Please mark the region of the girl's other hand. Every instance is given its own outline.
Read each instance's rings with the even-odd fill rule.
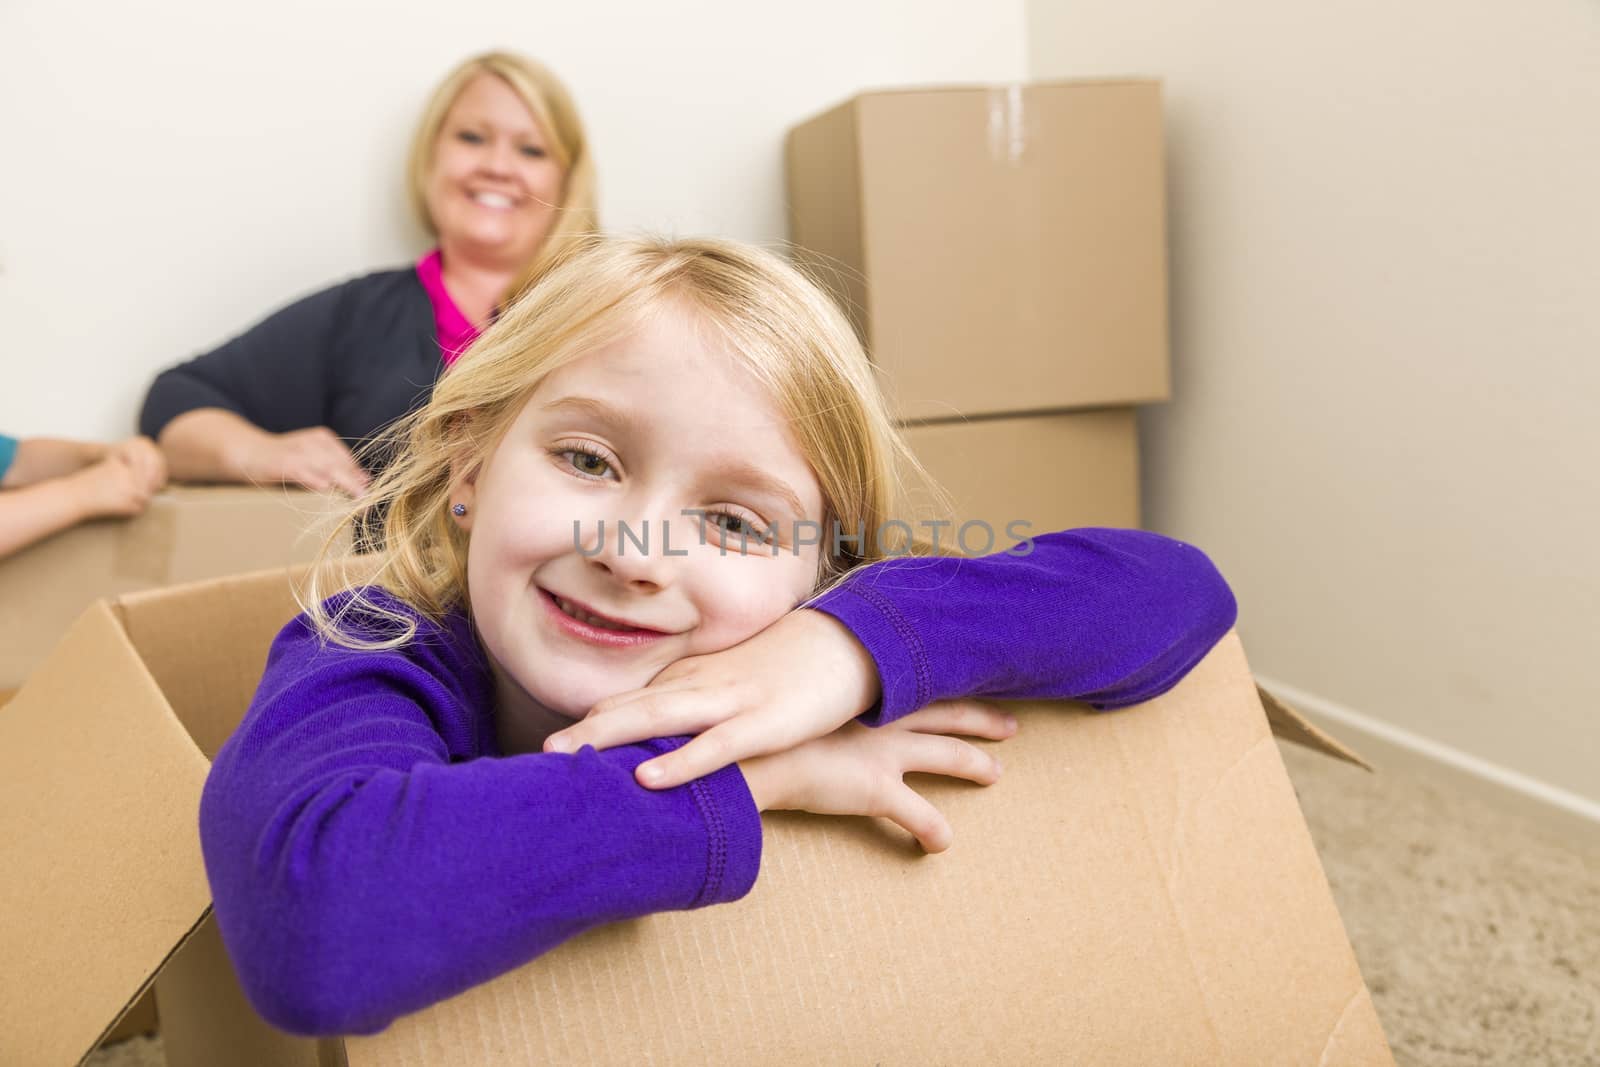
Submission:
[[[135,436],[110,446],[106,457],[121,462],[129,468],[138,482],[143,484],[152,494],[166,485],[168,478],[165,458],[159,447],[149,437]]]
[[[699,734],[680,749],[641,764],[635,773],[640,784],[657,789],[674,787],[739,761],[784,750],[831,733],[871,707],[880,696],[877,668],[867,651],[842,623],[821,611],[802,609],[789,614],[746,641],[720,652],[681,659],[659,672],[646,687],[610,697],[593,706],[583,720],[551,735],[543,745],[546,752],[575,752],[587,744],[602,750],[657,737]]]
[[[73,488],[79,503],[79,510],[84,518],[105,517],[126,517],[140,514],[148,504],[154,491],[149,474],[113,454],[65,479]]]
[[[934,704],[876,730],[850,722],[834,733],[782,752],[741,761],[740,766],[759,810],[803,810],[819,814],[871,816],[890,819],[913,835],[927,853],[941,852],[950,846],[954,833],[943,813],[903,782],[905,773],[918,772],[961,778],[986,786],[998,781],[1002,765],[990,753],[948,734],[961,734],[1002,741],[1016,733],[1015,720],[994,708],[969,708],[964,701]]]

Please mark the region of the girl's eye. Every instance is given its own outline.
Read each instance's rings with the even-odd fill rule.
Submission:
[[[462,129],[456,132],[457,139],[465,143],[472,144],[483,144],[484,138],[475,131]]]
[[[547,153],[543,147],[532,145],[523,145],[520,150],[523,155],[530,158],[543,158]]]
[[[743,515],[730,511],[706,511],[705,515],[707,520],[731,537],[751,542],[766,542],[770,535],[770,531],[760,523]]]
[[[559,449],[557,454],[568,462],[570,467],[585,477],[603,479],[614,473],[612,463],[605,457],[596,452],[578,448]]]

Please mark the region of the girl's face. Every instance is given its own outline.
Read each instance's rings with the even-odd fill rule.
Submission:
[[[469,507],[459,521],[469,532],[468,583],[473,615],[496,676],[500,738],[505,752],[538,750],[545,735],[582,716],[603,697],[645,686],[658,671],[682,657],[722,650],[758,633],[810,595],[820,567],[816,533],[800,524],[822,522],[822,490],[780,413],[762,386],[681,305],[665,302],[624,338],[552,372],[531,396],[485,464],[456,485],[451,500]]]
[[[505,81],[491,74],[480,74],[463,89],[448,111],[435,143],[433,164],[426,188],[427,205],[442,243],[448,249],[470,248],[476,257],[491,259],[511,269],[519,269],[533,259],[555,220],[562,198],[564,171],[552,154],[550,141],[529,109]]]

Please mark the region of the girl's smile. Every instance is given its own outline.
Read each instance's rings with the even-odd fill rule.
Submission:
[[[759,537],[824,519],[821,487],[768,388],[692,309],[667,299],[648,309],[623,336],[555,368],[535,387],[481,466],[461,472],[451,498],[472,505],[458,523],[468,532],[467,585],[473,617],[496,678],[496,721],[504,753],[538,751],[548,733],[586,715],[595,702],[642,686],[677,659],[726,649],[761,631],[807,597],[819,576],[819,549],[788,538],[778,553]]]
[[[632,649],[670,635],[666,631],[634,625],[623,620],[598,614],[579,603],[542,589],[538,592],[550,608],[548,615],[559,630],[581,640],[603,647]]]

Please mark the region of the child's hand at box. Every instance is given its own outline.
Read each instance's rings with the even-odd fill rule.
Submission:
[[[950,846],[953,834],[947,819],[933,804],[905,784],[902,777],[909,772],[940,774],[989,785],[999,779],[1002,767],[996,758],[950,732],[1003,741],[1015,732],[1015,722],[996,708],[969,708],[955,701],[930,706],[875,730],[851,722],[831,734],[779,753],[741,761],[740,766],[759,810],[802,810],[818,814],[871,816],[890,819],[913,835],[927,853],[941,852]]]
[[[613,696],[596,704],[582,721],[549,736],[544,747],[548,752],[574,752],[587,744],[601,750],[652,738],[685,734],[699,735],[681,748],[639,765],[637,781],[650,788],[671,788],[748,758],[779,752],[829,734],[873,706],[880,696],[876,664],[852,632],[836,619],[820,611],[797,610],[738,645],[716,653],[682,659],[662,670],[646,687]],[[974,701],[951,702],[946,716],[961,716],[960,726],[987,727],[989,707]]]

